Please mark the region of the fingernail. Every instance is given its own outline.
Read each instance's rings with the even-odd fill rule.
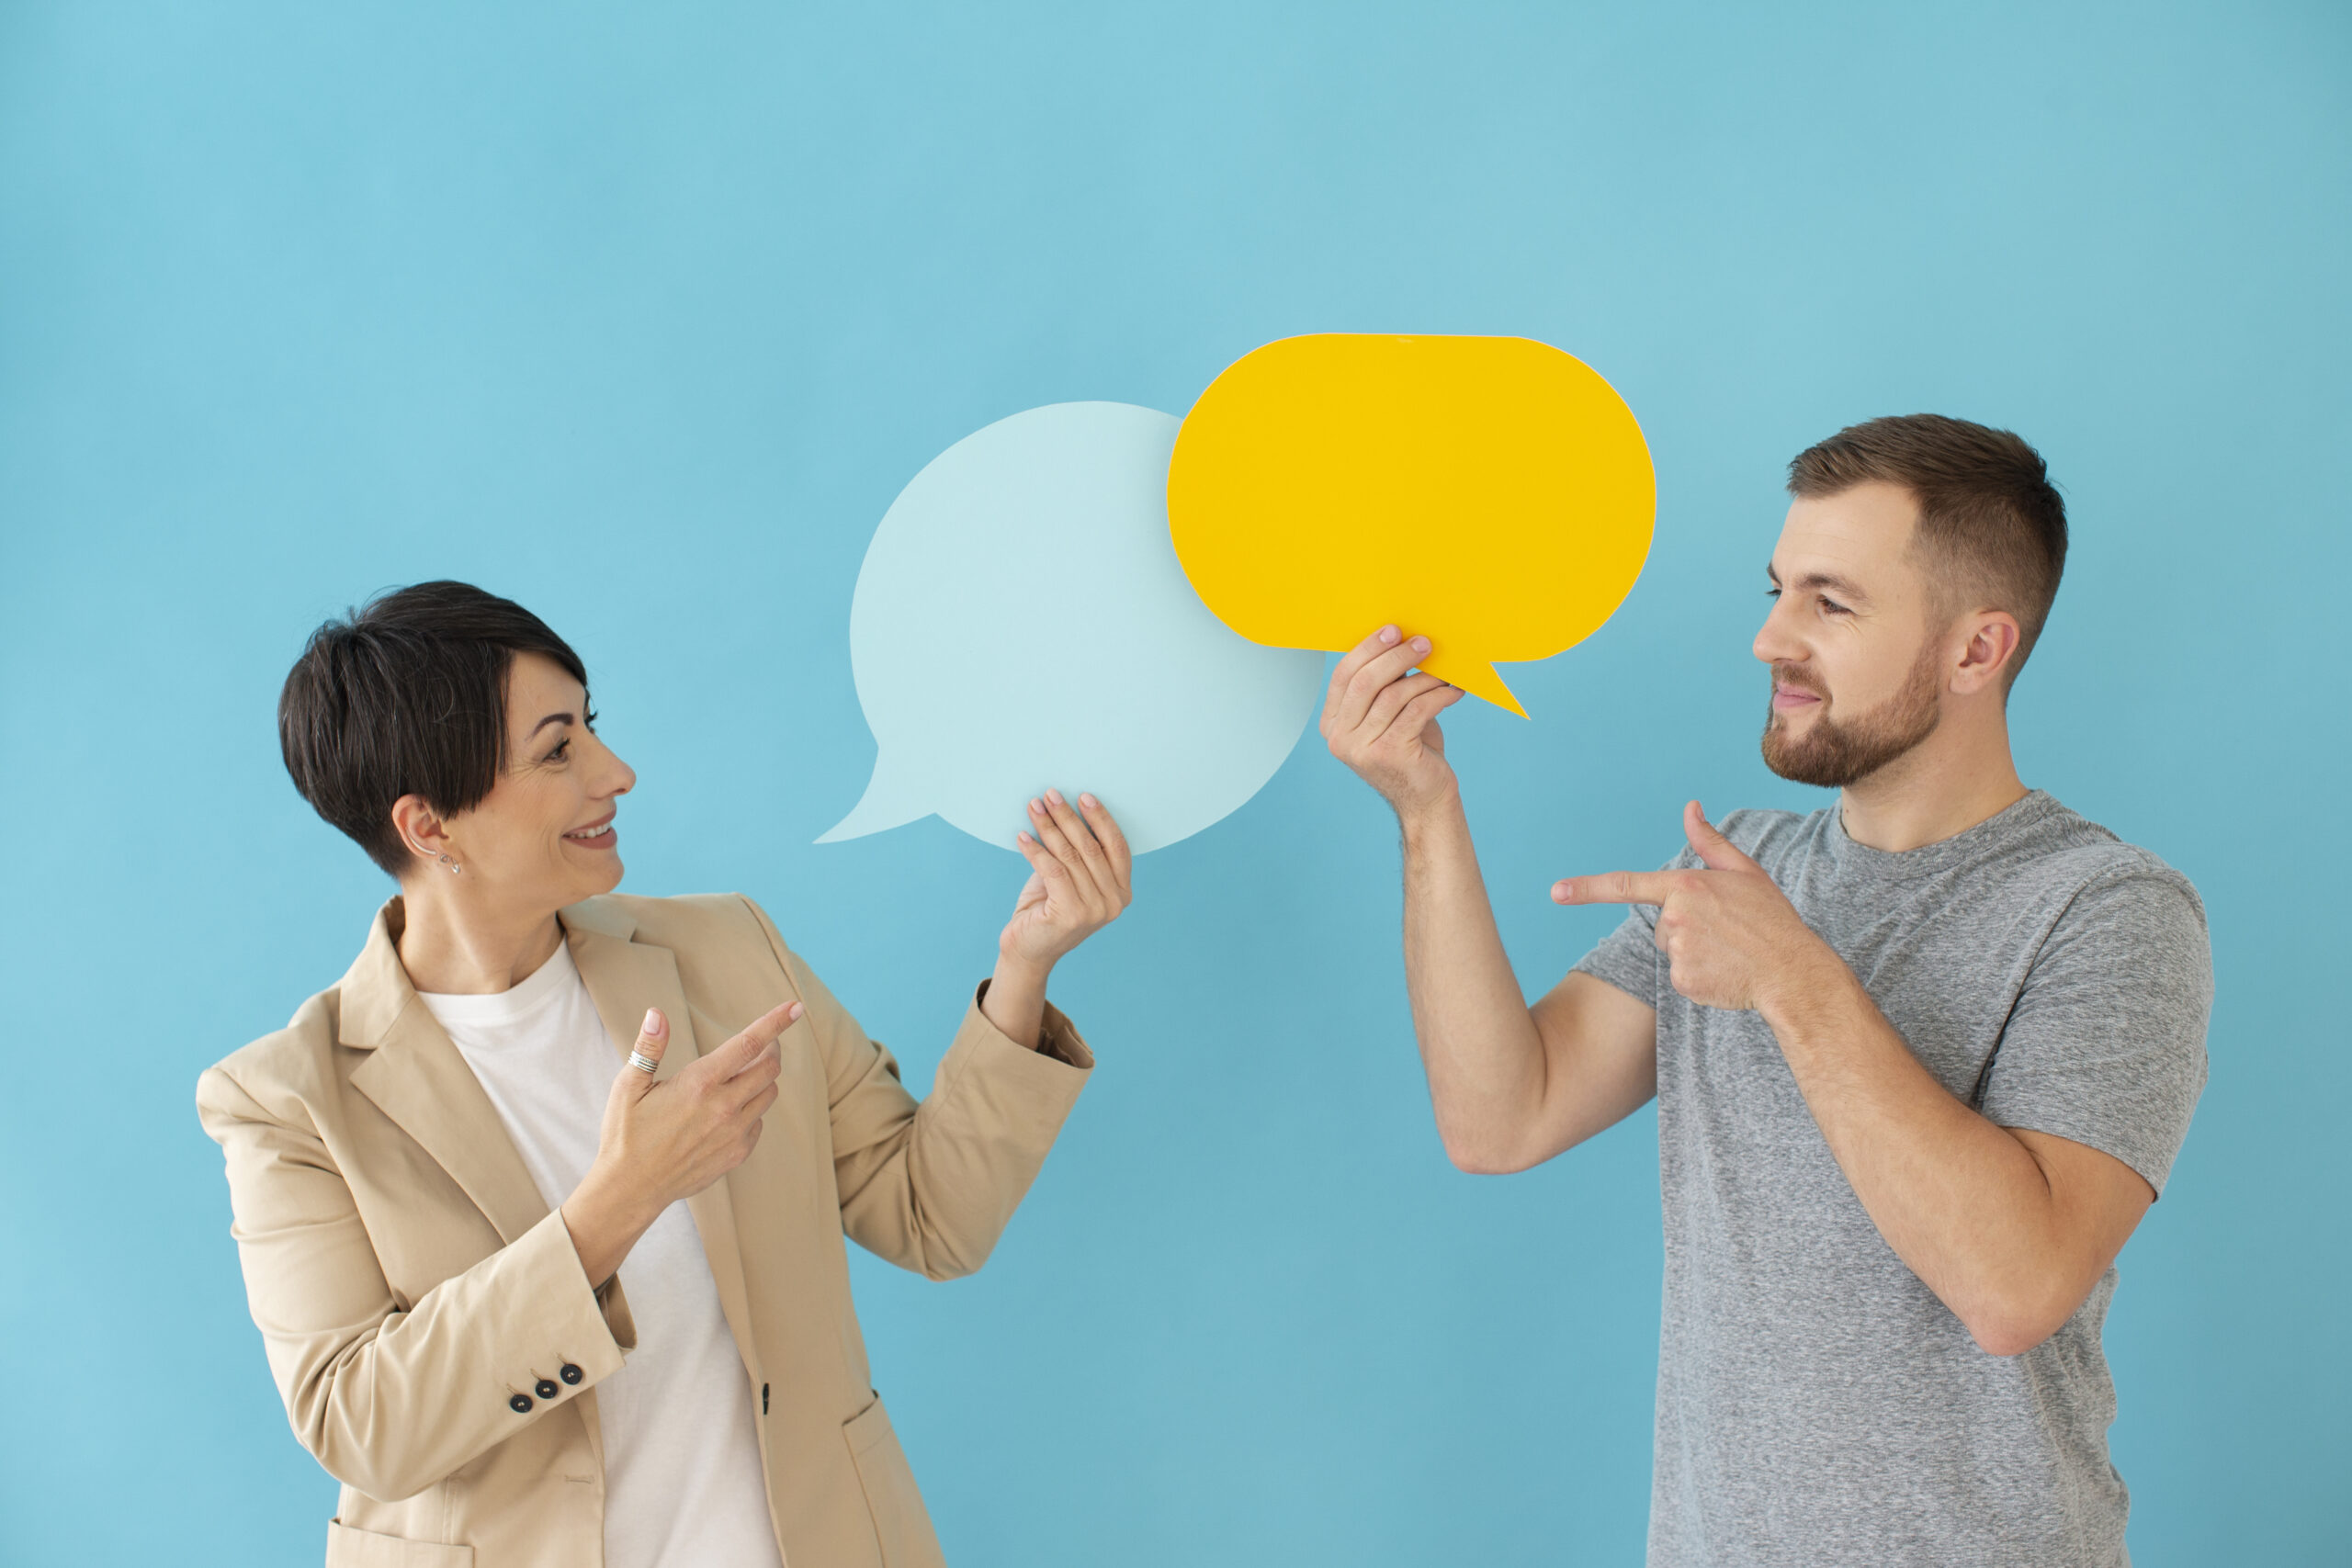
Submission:
[[[1030,833],[1023,829],[1017,836],[1019,841],[1024,843],[1031,843],[1035,841]]]
[[[1028,810],[1033,815],[1042,816],[1044,812],[1043,806],[1039,800],[1033,797],[1028,803]]]
[[[1412,645],[1413,650],[1418,653],[1427,653],[1430,648],[1430,640],[1425,637],[1416,637],[1413,640]]]
[[[659,1033],[662,1030],[663,1023],[662,1016],[658,1010],[650,1009],[646,1014],[641,1028],[641,1032],[649,1034]]]
[[[1066,804],[1063,796],[1057,789],[1050,789],[1047,793],[1047,799],[1056,806]]]
[[[1400,634],[1398,628],[1395,625],[1383,627],[1379,634],[1379,640],[1385,644],[1392,644],[1396,641]]]
[[[1091,809],[1099,807],[1099,801],[1089,793],[1080,793],[1080,802],[1082,807]]]
[[[803,1015],[804,1010],[802,1004],[796,1002],[789,1006],[787,1012],[787,1021],[796,1021]]]

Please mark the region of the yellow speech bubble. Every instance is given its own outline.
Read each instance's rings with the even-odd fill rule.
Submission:
[[[1388,622],[1431,638],[1427,671],[1526,716],[1493,663],[1544,659],[1581,642],[1615,613],[1641,571],[1652,537],[1657,490],[1647,446],[1631,411],[1604,378],[1575,357],[1538,341],[1508,337],[1317,334],[1275,341],[1234,362],[1202,395],[1183,422],[1170,459],[1167,501],[1174,549],[1192,585],[1213,612],[1244,639],[1273,646],[1344,650]]]

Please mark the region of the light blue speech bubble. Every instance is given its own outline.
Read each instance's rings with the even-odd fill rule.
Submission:
[[[884,516],[863,562],[851,609],[851,654],[857,694],[879,750],[872,779],[855,808],[817,842],[865,836],[934,813],[976,838],[1008,848],[1028,822],[1024,803],[1048,787],[1092,792],[1110,808],[1138,854],[1187,838],[1239,807],[1270,778],[1296,743],[1323,684],[1323,654],[1252,645],[1222,626],[1189,585],[1170,545],[1164,491],[1178,418],[1123,402],[1051,404],[1007,417],[961,440],[923,468]]]

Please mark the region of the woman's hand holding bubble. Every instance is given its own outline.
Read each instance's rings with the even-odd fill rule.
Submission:
[[[1091,793],[1079,795],[1075,807],[1057,789],[1027,802],[1030,828],[1018,835],[1015,846],[1030,863],[1033,872],[1018,896],[1013,915],[1000,936],[998,965],[981,1006],[985,1014],[1009,1037],[1034,1049],[1040,1041],[1046,979],[1055,963],[1119,915],[1132,900],[1132,852],[1111,813]]]

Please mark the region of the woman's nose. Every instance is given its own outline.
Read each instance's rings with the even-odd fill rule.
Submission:
[[[603,793],[616,795],[627,794],[635,786],[636,775],[632,768],[600,739],[597,744],[603,752],[605,765],[605,775],[601,781],[606,787]]]

